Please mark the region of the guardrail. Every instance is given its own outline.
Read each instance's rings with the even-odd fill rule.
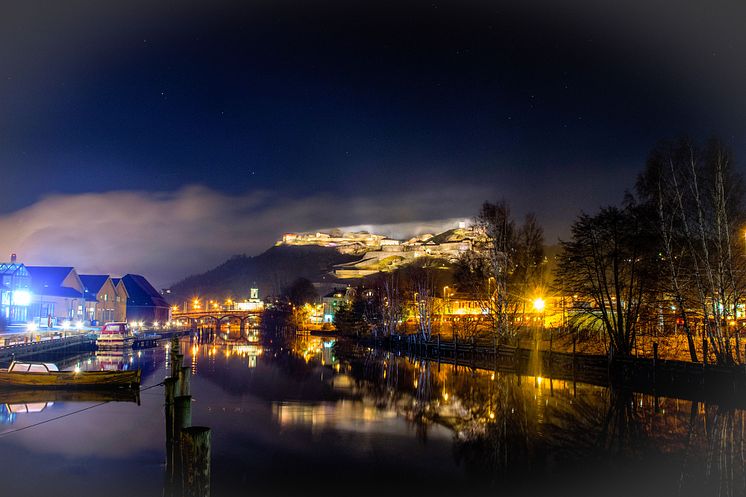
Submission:
[[[17,342],[7,343],[3,341],[0,347],[0,360],[5,361],[14,358],[18,358],[44,352],[51,352],[73,347],[86,347],[95,345],[95,338],[88,334],[77,334],[75,335],[54,338],[52,337],[35,341]],[[3,336],[0,340],[6,339]]]

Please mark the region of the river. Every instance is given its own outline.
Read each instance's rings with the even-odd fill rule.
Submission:
[[[212,496],[314,495],[577,495],[668,495],[727,496],[746,495],[746,421],[744,411],[727,407],[728,398],[719,405],[650,396],[591,385],[425,362],[323,338],[305,337],[286,343],[266,340],[262,345],[234,343],[197,344],[183,338],[179,345],[192,372],[192,423],[212,429]],[[167,344],[123,355],[90,354],[53,358],[68,368],[142,368],[143,382],[139,399],[73,398],[5,393],[0,409],[0,495],[37,496],[160,496],[164,494],[165,429],[163,380],[169,369]]]

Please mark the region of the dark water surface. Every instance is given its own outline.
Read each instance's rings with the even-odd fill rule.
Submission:
[[[181,348],[192,371],[192,423],[212,428],[212,496],[313,495],[588,495],[655,495],[746,496],[746,448],[744,411],[726,407],[729,399],[715,405],[638,394],[532,376],[517,376],[416,361],[382,352],[309,337],[286,345],[194,344],[183,338]],[[0,495],[39,496],[159,496],[164,494],[165,429],[163,380],[168,370],[166,346],[119,356],[94,354],[55,359],[68,368],[143,368],[143,384],[139,404],[129,399],[107,403],[105,398],[70,399],[0,391]]]

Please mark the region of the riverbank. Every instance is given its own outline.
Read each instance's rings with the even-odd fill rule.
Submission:
[[[364,346],[382,348],[398,354],[431,361],[488,370],[534,376],[538,378],[565,380],[602,386],[613,386],[661,397],[673,397],[702,402],[713,402],[746,409],[746,370],[744,366],[726,367],[681,361],[639,357],[611,358],[605,355],[557,351],[492,344],[474,341],[467,342],[436,340],[425,341],[413,334],[382,340],[366,339],[355,341]]]

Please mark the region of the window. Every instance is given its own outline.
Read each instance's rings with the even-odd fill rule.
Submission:
[[[108,302],[108,294],[104,294],[104,302]]]

